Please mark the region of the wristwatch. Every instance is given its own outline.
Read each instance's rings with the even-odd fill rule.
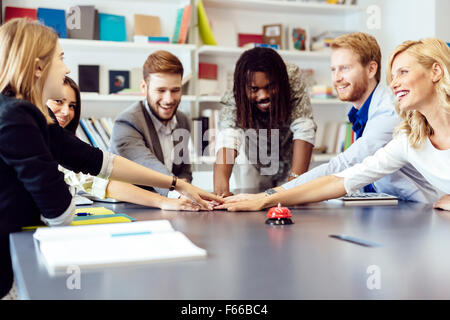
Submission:
[[[264,191],[265,195],[265,196],[269,196],[277,192],[275,189],[271,188],[268,189]]]
[[[293,172],[290,172],[289,176],[292,177],[296,178],[300,176],[300,175]]]

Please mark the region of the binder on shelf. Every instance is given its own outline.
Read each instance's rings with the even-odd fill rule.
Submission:
[[[98,12],[93,5],[77,6],[80,10],[80,23],[79,28],[68,28],[68,38],[75,39],[98,40]]]
[[[190,23],[191,13],[191,7],[193,7],[189,4],[184,7],[182,19],[180,27],[178,42],[179,44],[183,44],[186,43],[187,36]]]
[[[99,93],[99,65],[78,65],[78,73],[79,79],[78,83],[81,92],[94,92]]]
[[[38,253],[51,276],[61,272],[65,272],[68,266],[77,265],[83,269],[138,264],[162,261],[170,261],[183,260],[206,257],[207,251],[198,247],[194,244],[182,233],[174,229],[168,220],[154,220],[149,221],[81,226],[72,226],[53,228],[38,228],[33,235],[39,247]]]
[[[26,17],[32,20],[37,20],[37,9],[32,8],[28,8],[16,7],[6,6],[5,9],[5,14],[4,21],[6,22],[14,18],[26,18]]]
[[[67,38],[66,19],[65,10],[58,9],[44,8],[37,8],[37,19],[47,26],[53,28],[60,38]]]
[[[106,149],[104,150],[108,150],[110,140],[108,136],[102,126],[99,121],[98,121],[93,117],[90,118],[90,119],[94,127],[97,131],[104,144]]]
[[[106,41],[113,41],[126,42],[127,40],[125,20],[125,16],[108,14],[104,13],[98,13],[99,21],[99,39]]]
[[[134,14],[134,35],[140,35],[150,37],[161,37],[161,24],[159,16],[154,16],[139,14]]]

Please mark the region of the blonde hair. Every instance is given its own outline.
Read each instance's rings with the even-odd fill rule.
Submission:
[[[391,54],[388,61],[387,74],[387,82],[389,85],[392,81],[392,65],[395,58],[401,53],[406,52],[410,55],[415,58],[418,63],[424,68],[430,70],[435,63],[439,64],[443,71],[443,75],[436,85],[436,92],[441,103],[441,107],[445,110],[450,113],[450,49],[446,43],[436,38],[428,38],[417,41],[406,41],[399,45]],[[403,120],[395,130],[393,134],[406,133],[408,136],[408,141],[413,148],[419,148],[426,138],[433,134],[433,130],[424,115],[415,110],[405,111],[401,111],[396,102],[396,111]]]
[[[18,18],[9,21],[0,27],[0,92],[4,92],[7,89],[13,91],[17,99],[27,100],[37,106],[44,116],[49,124],[54,122],[50,116],[46,105],[43,101],[43,89],[55,51],[58,36],[52,29],[43,25],[36,21],[32,21],[25,18]],[[38,59],[43,64],[42,76],[37,82],[35,76],[35,72]]]
[[[380,83],[381,75],[381,51],[379,46],[375,38],[368,34],[360,32],[356,32],[354,33],[346,34],[338,37],[332,41],[330,45],[332,49],[346,48],[351,50],[359,56],[360,62],[364,67],[368,65],[371,61],[375,61],[377,64],[376,81]]]

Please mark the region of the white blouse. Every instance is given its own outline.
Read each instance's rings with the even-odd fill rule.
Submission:
[[[409,163],[413,165],[424,177],[433,186],[446,194],[450,194],[450,150],[442,150],[436,149],[428,138],[426,140],[420,149],[415,149],[410,145],[406,134],[401,134],[396,137],[384,147],[378,150],[374,155],[367,157],[360,163],[341,172],[333,175],[343,177],[346,191],[349,194],[355,193],[362,187],[398,170],[405,165]]]

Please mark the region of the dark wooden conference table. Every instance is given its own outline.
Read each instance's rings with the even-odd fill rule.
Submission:
[[[16,233],[11,235],[11,255],[20,298],[25,299],[237,299],[263,300],[272,299],[450,299],[450,213],[433,209],[431,205],[403,202],[395,206],[359,206],[345,207],[340,204],[324,202],[292,208],[294,225],[285,226],[270,226],[265,224],[267,211],[229,213],[225,211],[203,212],[183,212],[165,211],[124,203],[113,204],[95,203],[113,210],[117,213],[126,213],[139,221],[162,219],[168,219],[176,230],[182,231],[195,245],[207,250],[208,255],[205,259],[177,262],[169,262],[81,271],[80,289],[68,289],[66,282],[70,275],[51,277],[38,259],[31,232]],[[329,237],[332,234],[345,234],[377,243],[380,247],[367,247]]]

